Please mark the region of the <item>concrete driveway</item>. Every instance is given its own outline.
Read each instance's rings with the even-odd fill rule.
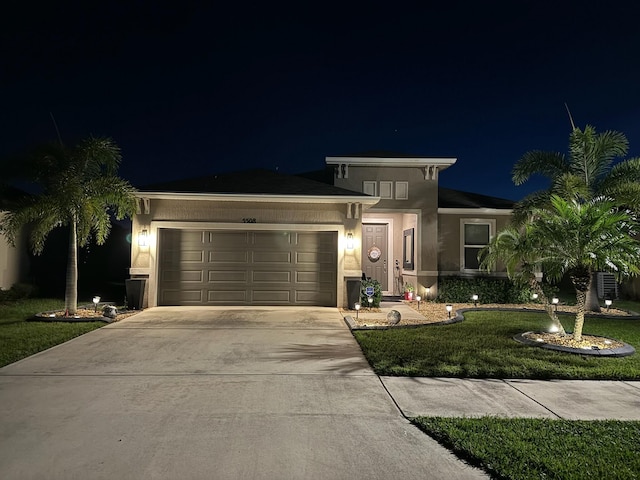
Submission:
[[[161,307],[148,310],[11,365],[0,369],[0,479],[141,479],[146,478],[169,479],[419,479],[485,478],[483,473],[464,464],[403,418],[382,384],[369,367],[336,308],[185,308]]]

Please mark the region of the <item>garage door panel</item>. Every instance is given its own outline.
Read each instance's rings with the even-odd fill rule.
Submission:
[[[266,252],[254,251],[252,257],[253,263],[291,263],[291,252]]]
[[[214,282],[231,283],[237,283],[235,282],[243,283],[247,282],[248,275],[248,271],[226,270],[217,270],[213,271],[211,269],[208,273],[208,281],[212,283]]]
[[[234,232],[161,230],[159,238],[159,270],[158,301],[160,305],[252,305],[293,305],[297,304],[310,305],[336,306],[337,262],[337,232],[298,232],[278,231]]]
[[[249,263],[249,252],[245,251],[240,252],[236,251],[222,250],[216,250],[214,251],[210,251],[208,256],[209,260],[209,263],[240,263],[245,264]]]

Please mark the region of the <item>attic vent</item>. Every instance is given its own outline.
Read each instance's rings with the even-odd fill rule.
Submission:
[[[598,297],[601,298],[618,299],[618,285],[613,274],[609,273],[602,272],[598,272],[597,277],[597,289]]]

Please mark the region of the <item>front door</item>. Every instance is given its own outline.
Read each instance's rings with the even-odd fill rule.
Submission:
[[[377,280],[380,283],[382,291],[388,291],[388,224],[363,224],[363,257],[362,259],[363,271],[367,277]]]

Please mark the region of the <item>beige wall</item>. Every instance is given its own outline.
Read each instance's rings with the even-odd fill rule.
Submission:
[[[18,235],[16,242],[17,247],[10,246],[5,237],[0,234],[0,289],[5,290],[9,289],[14,284],[25,280],[27,274],[28,260],[26,249],[26,240],[23,234]]]

